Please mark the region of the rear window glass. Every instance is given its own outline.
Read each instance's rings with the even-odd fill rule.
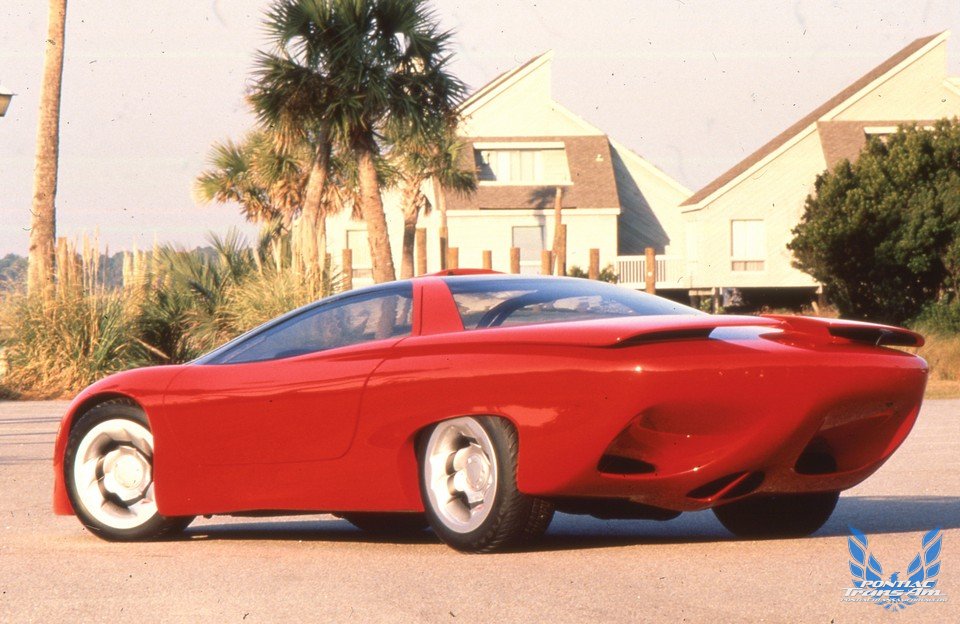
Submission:
[[[446,280],[466,329],[586,320],[631,316],[701,314],[696,310],[668,300],[629,289],[600,282],[578,279],[554,278],[463,278],[451,277]]]

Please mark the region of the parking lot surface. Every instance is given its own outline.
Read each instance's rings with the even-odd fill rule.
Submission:
[[[708,512],[688,514],[671,521],[605,521],[576,516],[558,515],[544,541],[528,552],[479,556],[462,555],[439,543],[430,532],[402,541],[374,538],[331,516],[307,516],[274,520],[217,517],[197,520],[178,541],[128,544],[106,543],[86,532],[75,518],[53,516],[51,454],[57,425],[66,402],[0,402],[0,622],[344,622],[571,622],[578,621],[745,622],[959,622],[960,614],[960,399],[926,402],[916,428],[898,453],[874,477],[843,495],[830,522],[810,539],[748,541],[732,538]],[[948,601],[912,605],[902,613],[888,613],[875,604],[841,603],[843,589],[850,586],[847,545],[850,524],[865,532],[885,575],[905,569],[920,548],[921,535],[937,526],[945,530],[939,587]]]

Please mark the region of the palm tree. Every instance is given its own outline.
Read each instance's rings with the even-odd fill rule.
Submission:
[[[38,127],[28,264],[28,293],[41,292],[52,280],[54,264],[54,247],[56,232],[55,198],[57,185],[60,105],[65,34],[66,0],[49,0],[48,26]]]
[[[367,226],[375,282],[382,282],[396,279],[381,196],[382,179],[378,173],[383,138],[395,128],[418,127],[449,116],[463,92],[463,85],[447,71],[449,32],[440,31],[436,19],[423,0],[278,0],[268,13],[267,28],[273,40],[274,50],[258,54],[256,80],[250,99],[262,123],[276,127],[283,137],[300,131],[312,135],[318,149],[309,189],[326,185],[330,148],[349,156],[356,165],[357,196],[360,212]],[[308,191],[306,203],[313,197]]]
[[[411,134],[396,141],[391,152],[399,183],[404,224],[400,279],[414,277],[414,246],[416,229],[420,212],[431,205],[422,190],[425,182],[431,179],[434,186],[462,193],[470,193],[476,189],[475,170],[461,167],[461,153],[464,145],[455,136],[455,119],[450,119],[448,123],[436,129],[421,128],[420,132]],[[441,217],[445,217],[445,207],[441,207]]]
[[[295,160],[292,164],[292,171],[279,172],[275,166],[261,170],[257,166],[265,161],[273,163],[282,159],[279,155],[271,158],[261,152],[264,141],[259,133],[250,133],[240,142],[229,141],[213,144],[208,162],[211,166],[197,177],[194,189],[196,198],[203,202],[238,203],[246,220],[257,223],[281,221],[288,225],[292,215],[290,204],[296,205],[302,189],[302,172]],[[272,192],[276,187],[281,193]]]

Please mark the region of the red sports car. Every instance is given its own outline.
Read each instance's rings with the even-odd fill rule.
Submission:
[[[60,427],[55,453],[55,512],[76,515],[92,533],[111,540],[145,539],[184,529],[195,515],[329,511],[371,531],[423,530],[428,524],[443,541],[462,551],[485,552],[513,546],[544,534],[555,510],[612,518],[670,519],[681,512],[712,508],[725,527],[740,536],[809,534],[826,522],[842,490],[858,484],[876,470],[905,439],[920,409],[928,369],[921,358],[886,346],[918,346],[923,339],[912,331],[880,325],[806,317],[709,315],[658,297],[594,281],[455,271],[343,293],[303,307],[251,331],[189,364],[138,369],[113,375],[87,388],[71,404]]]

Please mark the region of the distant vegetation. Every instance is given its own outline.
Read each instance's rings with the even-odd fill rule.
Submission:
[[[0,291],[5,291],[19,287],[20,284],[24,283],[27,272],[27,258],[14,254],[8,254],[0,259]]]
[[[185,362],[247,330],[282,313],[332,293],[336,289],[328,266],[318,278],[308,274],[290,233],[280,237],[264,237],[252,247],[234,233],[224,238],[210,236],[212,246],[188,251],[165,245],[148,252],[113,254],[103,266],[104,255],[89,248],[81,252],[65,244],[58,249],[56,284],[41,295],[26,296],[23,282],[0,296],[0,397],[57,397],[70,395],[110,373],[137,366]]]

